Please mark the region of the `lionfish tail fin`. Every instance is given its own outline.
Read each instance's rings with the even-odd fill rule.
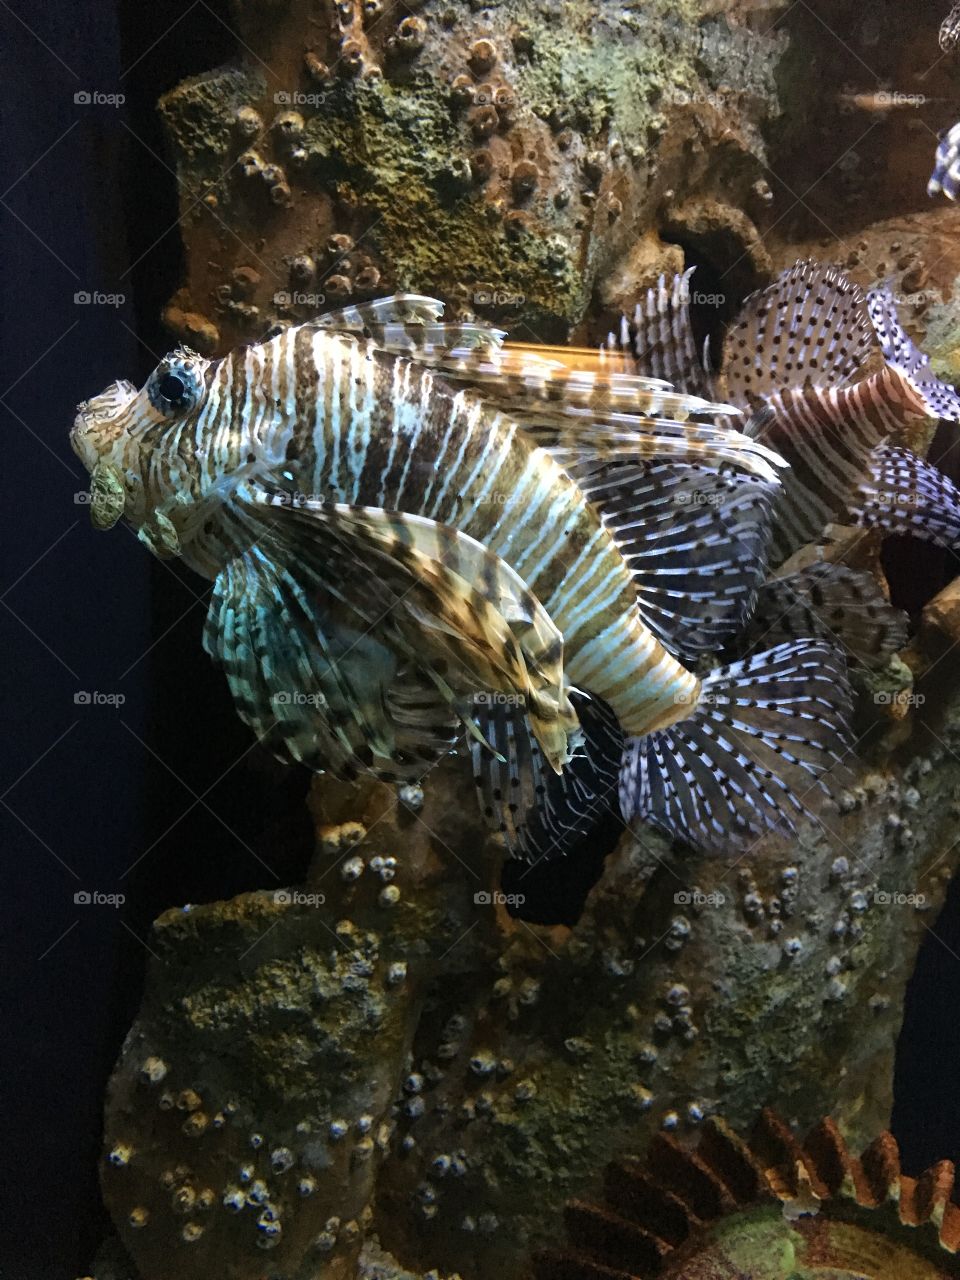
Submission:
[[[558,775],[547,766],[523,709],[487,693],[475,697],[474,718],[489,749],[474,740],[470,745],[474,774],[481,810],[490,829],[501,836],[511,856],[532,863],[564,855],[617,806],[618,777],[624,744],[623,735],[613,711],[602,701],[571,690],[571,699],[580,721],[582,737],[571,758]]]
[[[703,681],[700,695],[689,717],[643,738],[628,739],[618,788],[623,817],[646,819],[686,843],[712,853],[746,852],[765,831],[793,831],[797,820],[811,813],[811,800],[818,792],[833,795],[848,781],[841,759],[847,748],[850,701],[844,660],[838,650],[817,640],[789,643],[718,669]]]

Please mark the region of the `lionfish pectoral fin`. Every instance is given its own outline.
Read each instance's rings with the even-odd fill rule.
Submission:
[[[560,775],[549,769],[522,708],[488,700],[476,709],[484,740],[493,746],[492,752],[471,743],[471,754],[481,810],[491,830],[501,835],[510,855],[533,863],[563,855],[607,815],[617,811],[617,783],[623,751],[623,734],[613,713],[606,704],[576,692],[571,696],[583,730],[582,742]]]
[[[938,378],[932,369],[930,358],[915,345],[900,323],[895,298],[889,288],[884,287],[867,293],[867,306],[884,357],[889,365],[907,377],[922,397],[928,416],[960,423],[960,397],[954,387]]]
[[[620,780],[620,802],[624,819],[643,818],[685,842],[709,852],[749,851],[753,841],[768,830],[792,830],[796,819],[811,812],[808,796],[818,790],[830,796],[846,785],[848,779],[841,757],[847,748],[850,701],[844,661],[838,650],[817,640],[790,643],[718,669],[703,681],[701,696],[690,717],[641,738],[628,739]]]
[[[941,193],[951,200],[955,200],[960,189],[960,123],[952,126],[939,141],[936,151],[934,169],[927,186],[927,194],[932,197]]]
[[[346,602],[442,691],[451,706],[477,689],[497,690],[525,706],[546,758],[559,770],[570,754],[569,740],[578,724],[564,684],[562,637],[544,608],[512,567],[476,540],[454,528],[423,517],[375,508],[311,501],[291,501],[287,494],[239,487],[233,504],[247,519],[253,535],[273,543],[276,557],[296,574],[308,563],[329,592]]]
[[[767,396],[786,389],[803,387],[810,376],[820,387],[839,386],[866,372],[871,361],[879,361],[879,349],[862,289],[835,268],[811,261],[800,261],[771,284],[749,296],[723,342],[722,393],[743,407],[751,393]]]
[[[368,768],[380,776],[415,778],[454,745],[456,724],[430,689],[397,675],[396,656],[369,631],[364,619],[330,596],[308,564],[291,571],[254,546],[229,561],[215,581],[204,633],[205,650],[222,667],[241,718],[278,757],[349,778]]]
[[[632,572],[644,621],[673,655],[688,663],[707,653],[716,651],[745,623],[765,575],[774,506],[779,495],[779,486],[731,470],[719,471],[701,464],[656,463],[602,468],[581,478],[579,487],[600,510]]]
[[[872,574],[838,563],[823,561],[766,582],[758,592],[756,606],[747,628],[737,635],[733,652],[737,657],[760,647],[768,649],[805,637],[819,637],[842,646],[851,665],[877,669],[886,665],[892,655],[904,647],[907,639],[907,616],[888,602]]]
[[[885,533],[907,534],[952,550],[960,550],[960,489],[933,465],[904,448],[885,445],[877,448],[872,455],[870,471],[858,488],[850,508],[850,516],[862,527],[876,527]]]
[[[697,464],[707,467],[733,466],[771,484],[778,483],[778,471],[786,465],[782,457],[766,444],[726,426],[636,415],[608,413],[603,419],[589,416],[582,422],[536,414],[521,420],[529,433],[578,483],[581,476],[608,464],[667,462],[678,464]]]
[[[92,525],[99,530],[108,530],[114,527],[123,514],[125,507],[125,489],[121,473],[115,466],[99,461],[90,473],[90,486],[89,497]]]
[[[852,385],[794,387],[775,395],[748,424],[749,431],[781,452],[791,464],[782,477],[784,489],[774,526],[775,563],[782,563],[798,548],[817,539],[826,525],[839,520],[847,512],[859,486],[871,472],[873,451],[892,433],[926,414],[925,401],[909,376],[884,363],[878,370]]]
[[[151,514],[138,531],[138,539],[159,559],[167,559],[177,557],[181,551],[180,539],[176,527],[165,513],[158,509]]]

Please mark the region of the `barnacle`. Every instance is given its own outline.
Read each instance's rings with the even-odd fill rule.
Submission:
[[[533,1262],[534,1280],[639,1280],[656,1275],[664,1280],[718,1280],[723,1277],[758,1280],[810,1275],[933,1279],[960,1274],[960,1208],[951,1202],[955,1166],[943,1160],[915,1179],[902,1174],[896,1139],[884,1131],[857,1159],[850,1154],[834,1121],[825,1118],[800,1143],[777,1113],[766,1109],[746,1142],[720,1118],[704,1122],[697,1145],[689,1150],[667,1133],[656,1134],[643,1161],[627,1157],[614,1162],[606,1169],[602,1204],[579,1199],[569,1202],[565,1211],[567,1247],[540,1250]]]

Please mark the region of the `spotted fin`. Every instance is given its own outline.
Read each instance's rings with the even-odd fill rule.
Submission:
[[[870,473],[858,487],[850,506],[850,513],[855,523],[863,527],[875,527],[892,534],[907,534],[955,551],[960,550],[960,491],[952,481],[931,464],[904,448],[883,445],[872,454]]]
[[[620,801],[624,818],[641,817],[683,841],[711,853],[749,852],[755,840],[769,830],[791,831],[809,809],[808,800],[813,792],[832,793],[847,783],[840,756],[847,750],[850,701],[843,658],[837,650],[819,641],[793,642],[720,668],[704,680],[700,698],[690,717],[642,738],[628,739],[620,781]]]
[[[691,267],[682,274],[675,275],[669,288],[664,275],[660,276],[657,287],[648,289],[645,299],[637,303],[631,320],[622,316],[618,335],[610,335],[607,346],[609,350],[629,352],[635,363],[635,372],[661,379],[687,392],[712,400],[717,398],[706,363],[698,354],[690,318],[690,279],[695,269]]]
[[[957,45],[960,40],[960,0],[952,5],[952,7],[942,22],[938,36],[940,48],[945,52],[951,52]]]
[[[780,487],[731,471],[717,471],[703,465],[656,463],[607,467],[577,478],[580,489],[599,508],[626,558],[638,588],[640,608],[645,622],[673,655],[688,664],[720,648],[732,634],[743,626],[753,607],[757,590],[765,576],[773,510]]]
[[[748,626],[736,639],[734,651],[738,656],[761,649],[767,649],[801,638],[820,638],[842,646],[852,667],[883,668],[891,656],[903,648],[907,640],[907,616],[890,605],[871,573],[826,561],[810,565],[794,573],[769,580],[759,590],[755,609]]]
[[[571,697],[582,727],[583,739],[560,775],[546,768],[537,741],[530,731],[523,709],[497,702],[495,695],[477,695],[477,725],[494,752],[484,751],[475,740],[470,746],[481,811],[491,829],[501,835],[511,855],[533,863],[565,854],[618,805],[617,790],[624,736],[612,711],[604,702],[573,691]]]
[[[364,618],[377,637],[434,683],[452,707],[459,709],[467,729],[476,733],[466,702],[477,689],[493,690],[520,699],[550,767],[559,770],[569,755],[577,723],[564,682],[562,637],[544,609],[513,569],[470,536],[425,518],[372,508],[294,499],[284,492],[239,484],[228,499],[234,521],[271,557],[296,576],[306,564],[325,591]]]
[[[849,386],[792,388],[770,396],[765,404],[744,427],[747,434],[775,448],[791,464],[782,477],[784,493],[779,505],[774,528],[775,564],[784,561],[794,550],[817,539],[827,524],[844,516],[860,484],[871,472],[873,451],[890,435],[916,418],[927,416],[926,402],[911,380],[885,363],[878,372]]]
[[[811,261],[800,261],[770,285],[749,296],[723,342],[722,394],[744,408],[754,406],[756,398],[803,386],[809,381],[821,389],[841,386],[877,367],[881,356],[862,289],[835,268]]]
[[[932,370],[929,357],[916,346],[900,324],[895,300],[889,289],[884,288],[868,292],[867,305],[885,360],[909,378],[927,403],[929,416],[960,423],[960,396],[951,385],[940,380]]]
[[[350,779],[366,768],[383,777],[418,777],[452,742],[455,727],[447,723],[429,747],[425,734],[398,729],[387,705],[397,674],[396,655],[373,637],[363,621],[326,595],[307,567],[295,576],[253,547],[229,561],[215,581],[204,633],[204,648],[223,668],[239,714],[261,740],[277,757]]]
[[[932,197],[941,194],[951,200],[955,200],[960,189],[960,122],[953,126],[941,137],[936,150],[934,169],[927,186],[927,194]]]

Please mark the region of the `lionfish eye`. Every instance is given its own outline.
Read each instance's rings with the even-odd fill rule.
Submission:
[[[158,392],[163,399],[175,404],[179,402],[184,395],[185,389],[183,380],[175,374],[169,372],[159,381]]]
[[[150,401],[162,414],[187,411],[194,407],[202,397],[204,384],[201,372],[179,351],[165,360],[152,375],[147,388]]]

